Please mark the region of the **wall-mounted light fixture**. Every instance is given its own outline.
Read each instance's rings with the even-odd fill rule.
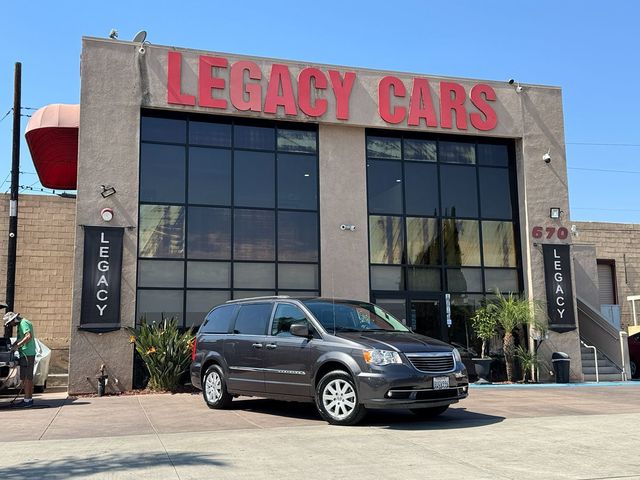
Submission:
[[[106,198],[110,196],[115,194],[116,192],[115,188],[113,186],[101,185],[102,190],[100,195],[104,198]]]
[[[550,213],[549,215],[551,219],[560,219],[561,216],[563,212],[560,207],[551,207],[550,209]]]

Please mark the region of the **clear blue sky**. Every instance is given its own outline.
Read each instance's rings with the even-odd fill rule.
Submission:
[[[0,119],[12,106],[14,61],[23,62],[23,107],[38,107],[51,103],[77,103],[79,99],[79,59],[82,35],[107,37],[111,28],[118,29],[121,39],[131,39],[140,28],[148,31],[150,43],[306,61],[441,75],[501,80],[515,77],[519,82],[562,86],[563,94],[572,220],[640,222],[640,120],[640,98],[638,83],[640,76],[640,38],[637,21],[640,16],[640,1],[476,1],[472,0],[442,1],[291,1],[193,2],[189,1],[107,2],[34,0],[30,2],[4,2],[0,56]],[[11,116],[0,121],[0,183],[11,170]],[[25,142],[21,154],[22,185],[31,185],[38,180]],[[579,143],[630,144],[634,146],[583,145]]]

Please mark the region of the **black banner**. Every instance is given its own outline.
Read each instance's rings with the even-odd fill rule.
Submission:
[[[558,332],[563,332],[576,329],[576,325],[571,275],[571,262],[570,249],[569,245],[564,245],[542,244],[543,250],[548,315],[549,317],[549,329]]]
[[[120,328],[120,301],[122,258],[122,250],[124,227],[108,227],[86,226],[84,230],[84,250],[82,296],[80,329],[99,332],[116,330]]]

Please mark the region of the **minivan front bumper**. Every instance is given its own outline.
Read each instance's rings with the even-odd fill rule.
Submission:
[[[402,408],[420,408],[441,406],[455,403],[468,396],[468,378],[465,370],[458,370],[444,374],[429,374],[416,371],[407,372],[408,368],[391,368],[383,372],[363,372],[356,376],[357,386],[361,402],[368,408],[381,408],[385,409]],[[433,378],[449,377],[449,388],[441,389],[434,389]]]

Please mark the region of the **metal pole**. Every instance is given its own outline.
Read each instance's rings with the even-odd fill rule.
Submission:
[[[9,213],[9,230],[7,262],[6,302],[8,311],[14,310],[16,259],[18,215],[19,162],[20,156],[20,129],[21,107],[21,62],[16,62],[15,66],[14,89],[13,124],[12,162],[11,179],[11,191]],[[6,338],[12,336],[13,327],[6,327],[4,334]]]

